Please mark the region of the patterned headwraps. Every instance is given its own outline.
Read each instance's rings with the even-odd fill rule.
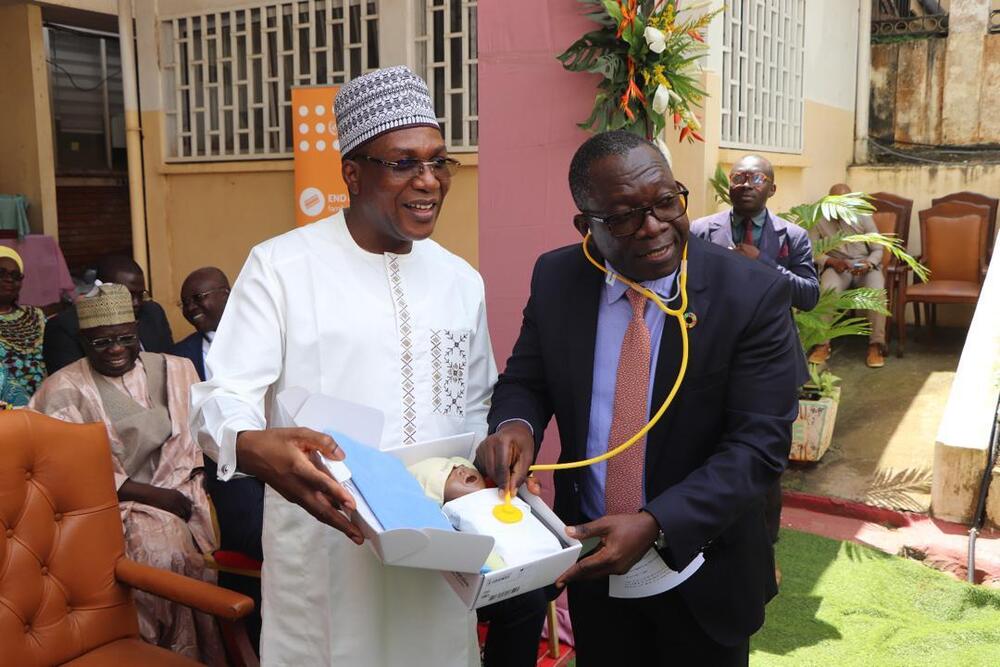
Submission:
[[[341,152],[345,157],[358,146],[386,132],[411,126],[428,126],[440,128],[427,85],[422,79],[405,66],[396,66],[374,71],[354,79],[343,85],[336,96],[334,103]]]
[[[112,326],[136,321],[132,305],[132,296],[126,287],[118,284],[105,283],[96,286],[91,293],[79,299],[76,303],[76,309],[79,320],[79,326],[80,330],[103,326]]]

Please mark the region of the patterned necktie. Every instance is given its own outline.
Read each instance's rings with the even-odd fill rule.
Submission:
[[[744,231],[742,243],[750,245],[754,245],[753,234],[753,221],[749,218],[745,218],[743,222],[744,224]]]
[[[640,430],[648,421],[648,399],[651,351],[650,333],[644,319],[644,310],[648,298],[630,288],[626,293],[632,309],[632,317],[627,327],[622,344],[616,380],[612,418],[609,440],[609,449],[619,446]],[[610,459],[607,463],[605,489],[606,515],[632,513],[640,510],[643,504],[643,480],[646,438],[644,437],[622,453]]]

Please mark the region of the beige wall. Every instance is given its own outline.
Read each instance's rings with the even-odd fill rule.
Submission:
[[[28,216],[33,231],[58,237],[52,135],[52,124],[40,7],[24,4],[0,6],[0,101],[0,173],[0,193],[25,195],[29,203]]]

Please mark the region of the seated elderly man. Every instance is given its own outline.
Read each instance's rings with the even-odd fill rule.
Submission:
[[[214,580],[214,573],[204,568],[202,553],[215,548],[208,501],[203,487],[202,454],[189,430],[189,389],[198,379],[189,361],[168,355],[140,352],[136,321],[129,290],[120,284],[102,284],[76,304],[81,342],[87,355],[47,378],[29,403],[31,409],[71,422],[105,422],[108,432],[128,557],[146,564],[208,581]],[[141,635],[146,640],[192,658],[210,661],[222,655],[221,645],[212,619],[182,606],[136,591],[135,596]]]
[[[850,288],[861,287],[880,289],[884,287],[884,277],[882,271],[883,249],[881,245],[861,243],[845,243],[817,258],[820,272],[820,289],[824,292],[831,289],[840,292]],[[865,234],[878,232],[871,215],[859,215],[856,224],[846,220],[822,220],[809,231],[814,244],[821,238],[830,238],[838,234]],[[884,364],[886,316],[876,311],[867,311],[871,327],[866,363],[869,368],[881,368]],[[813,363],[823,363],[830,357],[830,341],[814,346],[808,360]],[[844,195],[852,192],[847,184],[836,184],[829,189],[830,195]]]

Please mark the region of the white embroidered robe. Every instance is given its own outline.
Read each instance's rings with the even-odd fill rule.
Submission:
[[[285,388],[296,386],[379,408],[386,415],[381,448],[472,431],[485,437],[489,399],[497,376],[487,328],[482,277],[465,262],[429,240],[414,243],[408,255],[372,254],[355,245],[341,213],[255,246],[235,284],[207,360],[212,379],[193,388],[194,422],[207,452],[218,457],[221,479],[234,472],[236,433],[265,427],[273,398]],[[466,610],[440,574],[433,571],[382,566],[367,546],[360,547],[268,488],[265,492],[262,659],[264,665],[318,665],[366,667],[479,665],[474,613]]]

